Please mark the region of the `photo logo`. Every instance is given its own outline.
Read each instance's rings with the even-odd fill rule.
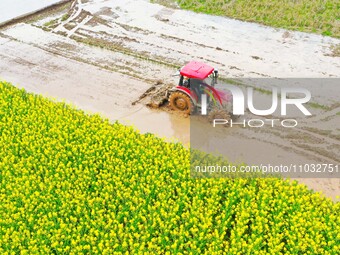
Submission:
[[[254,87],[247,87],[245,92],[239,87],[232,85],[224,85],[222,89],[227,91],[216,90],[209,94],[201,93],[201,115],[207,115],[210,110],[212,98],[217,106],[220,101],[220,111],[227,111],[226,107],[224,107],[223,102],[227,102],[231,105],[230,114],[234,116],[244,116],[246,112],[246,106],[249,113],[260,117],[272,115],[280,108],[280,117],[287,117],[287,106],[295,107],[299,111],[305,116],[312,116],[311,112],[303,105],[310,101],[311,97],[310,91],[304,88],[294,87],[272,87],[271,96],[271,105],[266,109],[257,109],[254,105],[262,99],[254,96]],[[282,127],[295,127],[299,123],[294,119],[286,119],[282,120],[278,119],[254,119],[244,120],[240,122],[236,122],[232,118],[230,119],[220,118],[218,115],[217,118],[213,118],[213,126],[220,125],[230,124],[230,126],[237,125],[235,124],[251,127],[261,127],[268,124],[274,127],[276,122],[280,121]],[[217,100],[213,98],[214,94]]]

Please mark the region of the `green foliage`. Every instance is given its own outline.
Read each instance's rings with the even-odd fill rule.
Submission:
[[[71,16],[69,15],[71,14],[67,13],[65,14],[61,17],[61,21],[65,21]]]
[[[271,26],[307,32],[319,33],[327,36],[340,37],[340,2],[337,0],[285,0],[281,1],[277,0],[253,0],[251,1],[245,0],[179,0],[177,2],[181,8],[209,14],[225,16],[247,21],[260,23]],[[153,2],[159,2],[162,0],[157,0]]]
[[[45,23],[44,24],[45,27],[49,27],[56,26],[58,23],[58,19],[54,19],[52,20],[51,20]]]

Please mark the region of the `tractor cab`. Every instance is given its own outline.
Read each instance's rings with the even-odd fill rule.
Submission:
[[[180,69],[179,72],[180,77],[178,85],[172,90],[170,95],[169,100],[170,107],[174,110],[180,111],[189,114],[193,112],[198,108],[201,107],[201,95],[204,94],[208,95],[208,104],[212,101],[222,104],[222,100],[218,91],[214,87],[217,83],[218,71],[212,67],[204,63],[195,61],[191,61]]]
[[[203,63],[199,62],[192,61],[180,69],[180,73],[179,86],[190,87],[190,85],[194,87],[194,86],[198,86],[200,84],[206,84],[210,83],[211,86],[214,86],[217,82],[218,74],[218,70],[217,70],[210,66]]]

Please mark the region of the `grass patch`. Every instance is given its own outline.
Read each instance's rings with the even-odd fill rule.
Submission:
[[[60,21],[62,22],[67,20],[70,16],[70,14],[69,13],[65,13],[61,18],[53,19],[43,24],[44,27],[50,28],[54,28],[58,25]]]
[[[131,128],[117,123],[113,124],[97,115],[89,115],[64,103],[57,103],[18,89],[7,83],[0,82],[0,225],[0,253],[27,254],[202,254],[257,254],[319,254],[336,254],[338,249],[340,226],[340,203],[335,203],[297,183],[274,178],[262,179],[190,179],[190,152],[179,143],[167,143],[151,134],[142,135]]]
[[[317,109],[321,109],[322,110],[327,111],[331,110],[331,107],[324,105],[314,102],[309,102],[306,104],[313,108]]]
[[[58,25],[59,19],[55,19],[51,20],[43,24],[44,27],[56,27],[54,26]]]
[[[340,38],[340,2],[336,0],[299,0],[295,1],[287,0],[283,1],[275,0],[256,0],[252,1],[242,0],[178,0],[177,2],[181,8],[203,13],[230,17],[241,20],[260,23],[266,25],[281,28],[306,32],[311,32],[333,37]],[[153,2],[161,3],[165,0],[155,0]]]
[[[65,14],[61,17],[61,21],[65,21],[71,16],[69,15],[71,14],[67,13]]]

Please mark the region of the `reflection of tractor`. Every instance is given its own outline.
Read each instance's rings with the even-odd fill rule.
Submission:
[[[215,86],[217,83],[218,71],[212,67],[203,63],[192,61],[180,69],[179,73],[180,77],[178,86],[177,86],[170,91],[169,101],[170,107],[174,110],[182,112],[187,114],[191,114],[201,108],[201,95],[203,94],[207,95],[207,111],[209,115],[209,119],[231,119],[229,114],[230,110],[229,108],[232,101],[232,94],[216,89]]]

